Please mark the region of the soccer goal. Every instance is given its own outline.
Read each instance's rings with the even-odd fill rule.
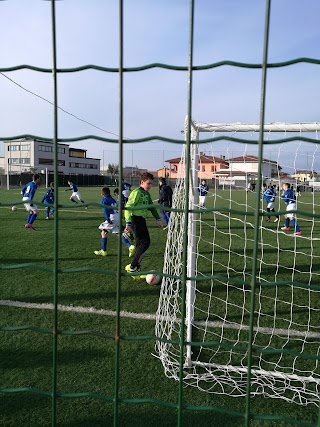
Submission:
[[[263,395],[305,405],[311,403],[318,404],[320,393],[320,285],[320,202],[316,169],[320,169],[318,133],[320,129],[320,123],[279,123],[265,124],[263,135],[263,157],[256,155],[260,125],[250,124],[209,124],[192,122],[190,152],[184,147],[175,188],[164,261],[164,277],[162,282],[156,324],[156,352],[167,376],[179,381],[181,352],[183,352],[183,382],[207,392],[241,396],[246,394],[249,372],[251,395]],[[295,216],[303,234],[298,237],[293,230],[282,230],[286,208],[281,198],[282,184],[287,182],[292,186],[297,202]],[[262,182],[275,190],[274,212],[267,212],[266,203],[261,192]],[[204,210],[199,208],[198,185],[204,176],[209,187]],[[214,134],[209,150],[206,142],[206,152],[201,151],[201,131]],[[187,259],[186,299],[182,299],[183,259]],[[186,173],[186,156],[190,156],[191,166]],[[183,349],[180,344],[182,329],[185,333]],[[187,221],[188,236],[184,235],[184,222]],[[189,191],[186,195],[186,181],[188,173]],[[224,140],[215,136],[223,132]],[[186,251],[183,244],[185,237],[187,241]],[[184,329],[182,322],[185,304]],[[184,213],[188,203],[188,215]]]

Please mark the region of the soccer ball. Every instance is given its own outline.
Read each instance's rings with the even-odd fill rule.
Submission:
[[[160,282],[161,278],[159,275],[153,274],[147,274],[146,277],[146,282],[150,285],[156,285]]]
[[[18,210],[17,206],[12,206],[12,211],[16,212]]]

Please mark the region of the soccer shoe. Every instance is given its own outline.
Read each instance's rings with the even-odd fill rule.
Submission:
[[[298,231],[294,233],[295,235],[300,236],[302,235],[302,232],[300,231]]]
[[[129,257],[133,257],[135,252],[135,247],[134,245],[130,245],[129,250]]]
[[[105,251],[101,249],[102,250],[96,251],[94,251],[94,254],[100,256],[98,255],[103,256],[107,256],[107,251]]]
[[[25,224],[25,228],[27,228],[31,229],[35,231],[35,227],[31,224]]]
[[[47,220],[49,220],[49,217],[44,218]]]
[[[137,267],[132,269],[131,266],[131,264],[129,264],[125,267],[125,271],[129,273],[137,272],[141,269]],[[139,280],[141,277],[137,275],[138,276],[130,276],[135,280]]]
[[[290,231],[290,227],[281,227],[281,230],[288,231]]]

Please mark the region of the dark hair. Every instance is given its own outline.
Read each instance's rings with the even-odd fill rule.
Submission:
[[[149,179],[154,180],[154,178],[153,174],[152,174],[148,172],[143,172],[140,177],[140,181],[147,181]]]
[[[119,188],[115,188],[114,190],[114,194],[119,194]]]
[[[101,191],[102,194],[106,195],[110,195],[110,191],[109,187],[103,187]]]
[[[34,174],[33,177],[34,182],[35,180],[40,179],[40,175],[38,174]]]
[[[164,177],[160,177],[159,179],[159,183],[160,182],[164,184],[166,183],[166,179]]]

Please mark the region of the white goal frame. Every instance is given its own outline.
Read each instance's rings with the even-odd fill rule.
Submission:
[[[194,212],[199,207],[196,202],[199,166],[199,144],[191,143],[189,155],[191,161],[188,180],[190,181],[188,200],[186,194],[184,200],[188,205],[188,233],[187,256],[187,277],[196,277],[196,230],[197,224],[196,220],[198,213]],[[185,124],[185,136],[190,131],[191,142],[198,141],[200,132],[216,133],[221,132],[248,132],[253,133],[260,132],[260,125],[235,123],[231,124],[211,123],[211,124],[192,121],[189,130],[187,118]],[[195,324],[194,313],[194,307],[196,295],[195,290],[196,285],[195,280],[188,279],[186,283],[186,292],[185,341],[192,342],[193,338],[193,329]],[[251,369],[250,374],[256,377],[267,376],[272,381],[294,382],[313,383],[316,389],[320,388],[320,378],[314,378],[310,376],[300,376],[293,373],[270,372],[263,369]],[[264,124],[264,132],[273,132],[282,133],[291,132],[300,133],[320,131],[320,123],[288,123],[276,122]],[[156,346],[158,356],[161,360],[167,376],[179,380],[178,369],[179,357],[174,360],[170,354],[170,344],[157,341]],[[202,380],[207,381],[210,375],[205,371],[202,378],[190,373],[193,367],[209,365],[201,362],[192,360],[192,352],[191,345],[185,347],[183,380],[187,383],[189,381],[201,389],[198,383]],[[162,293],[159,302],[159,306],[157,314],[156,335],[161,338],[171,339],[170,325],[180,319],[167,320],[169,325],[163,329],[164,318],[166,314],[162,309],[165,297]],[[236,372],[244,383],[243,376],[248,374],[246,367],[227,365],[221,365],[217,363],[212,365],[218,372],[222,369],[228,373]],[[317,403],[320,394],[316,391],[311,394],[310,400],[305,395],[300,401],[280,395],[274,396],[290,401],[295,401],[302,404]],[[178,194],[175,190],[173,208],[182,208],[177,203]],[[187,179],[186,169],[182,163],[181,174],[181,179]],[[169,224],[169,232],[176,233],[173,219]],[[170,279],[163,278],[162,289],[165,285],[165,281],[169,282],[171,287],[175,283]],[[320,339],[320,333],[310,332],[316,339]],[[167,242],[166,252],[171,252],[169,246],[172,242]],[[164,269],[164,273],[171,274],[173,273]],[[177,268],[175,274],[182,271]],[[211,380],[216,376],[213,372]],[[240,393],[234,395],[244,395]]]

